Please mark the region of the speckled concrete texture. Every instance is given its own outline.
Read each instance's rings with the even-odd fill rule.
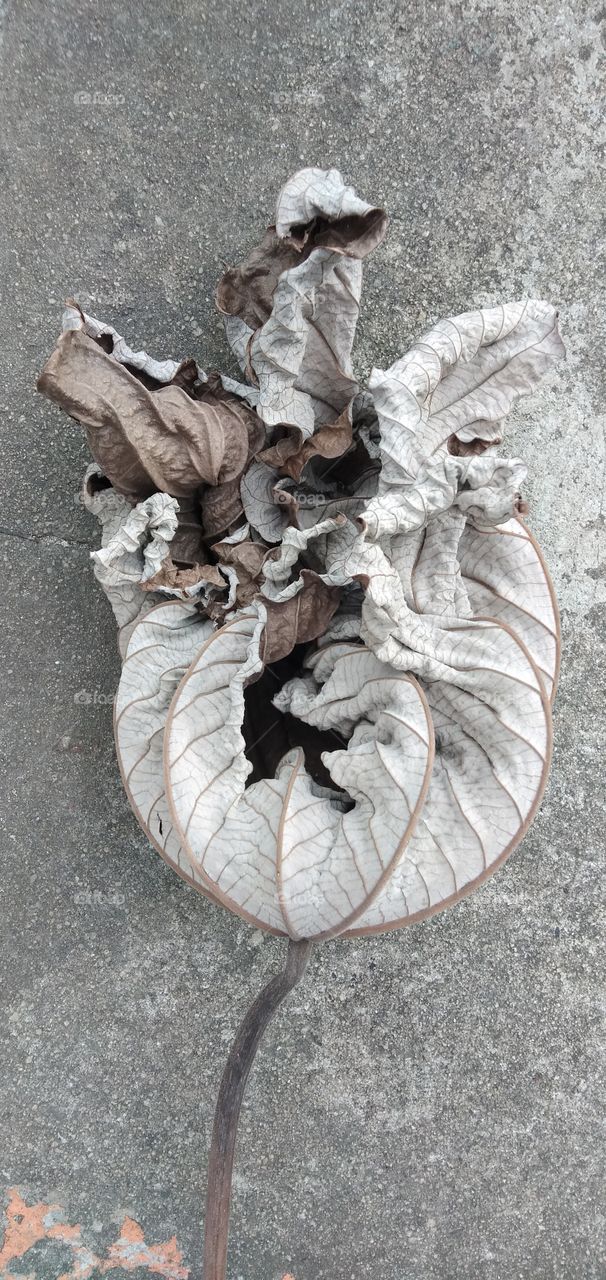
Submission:
[[[467,3],[258,0],[88,0],[7,0],[3,8],[0,239],[2,347],[2,719],[2,1091],[0,1192],[17,1185],[32,1202],[58,1200],[101,1250],[129,1213],[154,1242],[176,1236],[193,1280],[198,1280],[206,1152],[217,1084],[230,1038],[247,1003],[281,960],[281,945],[213,908],[178,880],[145,844],[122,792],[112,743],[111,700],[119,672],[113,623],[87,560],[97,531],[74,497],[87,456],[80,430],[33,392],[36,373],[54,343],[64,296],[73,295],[157,357],[194,355],[204,366],[231,369],[211,296],[223,261],[236,261],[271,215],[275,193],[288,173],[303,164],[337,165],[365,197],[384,202],[393,218],[386,242],[368,263],[357,353],[360,371],[389,363],[438,316],[529,293],[557,302],[569,358],[515,415],[507,447],[529,460],[531,525],[544,546],[562,604],[564,645],[552,785],[532,830],[504,870],[474,896],[431,922],[382,939],[324,945],[260,1053],[244,1107],[234,1199],[230,1280],[418,1280],[595,1280],[606,1275],[603,1181],[604,815],[606,556],[604,509],[604,8],[602,0],[471,0]],[[11,1264],[11,1273],[54,1280],[66,1266],[58,1245],[47,1244]]]

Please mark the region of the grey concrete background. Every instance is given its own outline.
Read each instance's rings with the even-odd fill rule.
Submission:
[[[338,165],[365,197],[384,202],[393,217],[387,241],[368,263],[358,347],[359,370],[389,363],[433,318],[527,292],[559,303],[569,358],[515,416],[507,446],[529,460],[532,527],[545,547],[563,609],[564,657],[551,788],[531,832],[504,870],[476,895],[430,923],[380,939],[322,946],[305,982],[267,1039],[250,1084],[241,1131],[230,1259],[231,1280],[275,1280],[289,1270],[297,1280],[519,1280],[588,1280],[606,1275],[603,1187],[603,973],[605,537],[604,533],[603,84],[606,13],[601,0],[489,0],[375,3],[238,0],[88,0],[6,0],[3,25],[1,256],[2,594],[4,799],[2,804],[3,1036],[1,1189],[20,1184],[33,1199],[56,1198],[99,1242],[128,1211],[155,1241],[176,1233],[193,1277],[198,1280],[205,1159],[216,1089],[230,1037],[246,1004],[281,960],[281,947],[195,896],[146,845],[127,807],[114,758],[110,701],[118,676],[113,623],[87,560],[97,532],[74,498],[87,454],[77,427],[32,393],[37,371],[55,341],[63,298],[74,293],[152,355],[196,356],[204,366],[231,368],[211,296],[223,260],[236,261],[272,214],[274,195],[289,172],[305,163]],[[12,1268],[50,1280],[63,1270],[51,1246]]]

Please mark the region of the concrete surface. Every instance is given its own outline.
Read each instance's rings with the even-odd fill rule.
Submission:
[[[376,1280],[588,1280],[606,1276],[603,1178],[603,972],[605,536],[603,506],[603,84],[606,13],[602,0],[477,0],[422,3],[262,0],[88,0],[6,0],[3,24],[1,251],[3,654],[3,1034],[1,1191],[20,1186],[24,1204],[57,1202],[101,1257],[129,1214],[155,1243],[177,1235],[184,1273],[198,1280],[205,1160],[216,1087],[230,1037],[248,1000],[280,962],[280,947],[198,898],[145,846],[122,792],[112,746],[111,697],[119,674],[113,624],[87,561],[97,532],[74,497],[87,456],[78,428],[32,392],[37,371],[55,341],[63,298],[73,293],[148,351],[230,368],[211,296],[223,260],[236,261],[272,212],[274,195],[288,173],[305,162],[338,165],[364,196],[385,202],[393,217],[387,242],[368,263],[358,367],[389,363],[434,317],[530,292],[558,302],[569,359],[516,416],[508,444],[530,462],[531,523],[545,547],[561,600],[565,641],[553,780],[539,818],[508,866],[472,898],[429,923],[379,940],[324,945],[260,1055],[244,1108],[235,1194],[229,1280]],[[4,1275],[74,1276],[59,1233],[4,1266]]]

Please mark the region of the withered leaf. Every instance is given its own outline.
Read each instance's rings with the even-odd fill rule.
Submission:
[[[308,569],[302,569],[301,576],[303,585],[297,594],[284,601],[262,599],[267,613],[267,620],[260,647],[260,655],[265,664],[275,662],[287,656],[297,644],[314,640],[325,631],[339,604],[341,593],[340,589],[327,585],[318,574]]]
[[[522,395],[526,395],[564,352],[558,330],[557,313],[551,305],[531,298],[443,319],[387,370],[372,369],[369,383],[380,425],[382,467],[379,492],[416,475],[425,458],[444,452],[457,456],[476,454],[501,442],[505,418]]]
[[[208,488],[203,491],[201,503],[204,534],[209,540],[233,529],[243,516],[243,506],[240,491],[239,477]],[[248,432],[249,442],[249,450],[247,462],[261,449],[265,441],[265,426],[257,414],[246,406],[241,397],[228,391],[223,385],[221,377],[217,372],[211,372],[201,391],[201,399],[206,396],[215,397],[230,407],[234,414],[240,414]]]
[[[161,593],[181,594],[187,602],[138,624],[126,657],[119,709],[118,747],[133,808],[165,856],[174,848],[197,885],[255,924],[298,939],[363,934],[414,922],[452,903],[492,873],[524,834],[537,809],[547,776],[551,743],[550,703],[558,677],[559,633],[555,599],[539,550],[518,518],[524,463],[491,455],[507,413],[562,352],[554,308],[531,300],[444,319],[386,372],[373,371],[368,392],[358,393],[352,358],[364,256],[384,234],[385,215],[360,199],[335,170],[306,169],[290,178],[278,199],[275,224],[241,267],[227,273],[218,290],[229,340],[255,388],[200,374],[195,363],[154,362],[143,352],[133,352],[115,332],[72,308],[66,324],[101,342],[95,358],[75,339],[54,362],[66,378],[74,358],[80,378],[67,386],[69,412],[84,401],[85,425],[103,453],[108,482],[118,461],[142,483],[158,485],[159,470],[196,482],[182,492],[172,482],[135,507],[100,476],[88,477],[87,501],[104,522],[103,547],[94,557],[97,573],[127,631]],[[205,454],[191,422],[213,422],[220,409],[244,429],[215,432]],[[126,365],[109,396],[88,375],[104,363]],[[66,395],[51,367],[46,394]],[[178,504],[184,545],[176,556]],[[354,396],[353,425],[342,420]],[[141,373],[163,386],[141,387]],[[197,502],[204,505],[202,537]]]
[[[244,540],[236,543],[221,541],[214,544],[212,548],[221,563],[233,565],[245,578],[260,580],[261,570],[268,553],[276,550],[261,542],[253,542],[249,540]]]
[[[383,239],[387,223],[385,212],[362,201],[336,170],[304,169],[292,176],[282,189],[277,202],[275,233],[273,227],[239,273],[229,272],[226,288],[219,286],[219,306],[227,314],[226,335],[249,378],[258,388],[257,410],[267,426],[296,428],[301,442],[338,417],[358,390],[350,359],[359,309],[362,273],[361,259]],[[296,254],[294,261],[277,246],[281,240]]]
[[[250,455],[250,438],[259,439],[252,410],[227,393],[217,397],[209,390],[202,402],[194,402],[182,388],[170,384],[149,392],[125,367],[103,351],[95,341],[76,328],[62,334],[38,381],[38,389],[84,426],[93,455],[117,491],[136,501],[160,490],[178,496],[191,494],[203,483],[215,485],[237,478],[243,471]]]
[[[239,418],[246,429],[248,436],[249,456],[255,455],[265,444],[266,427],[255,411],[248,406],[243,396],[236,394],[225,387],[222,377],[218,371],[212,370],[206,380],[197,384],[196,391],[196,398],[199,403],[205,403],[214,406],[218,403],[228,407],[234,416]]]
[[[280,541],[284,528],[289,522],[288,514],[285,510],[288,500],[284,501],[279,491],[275,492],[279,476],[277,470],[257,461],[253,461],[242,478],[240,485],[242,504],[246,519],[254,530],[258,532],[262,538],[268,542],[276,543]]]
[[[357,259],[363,258],[383,240],[387,225],[387,216],[382,209],[370,206],[358,198],[352,188],[345,186],[337,170],[305,169],[293,176],[284,186],[277,200],[276,224],[268,227],[262,240],[239,266],[228,269],[221,278],[216,295],[218,309],[226,315],[238,317],[253,331],[265,324],[271,313],[275,290],[281,274],[306,259],[315,248],[322,248]]]
[[[163,745],[164,727],[170,703],[178,684],[204,643],[213,634],[212,622],[201,618],[195,602],[164,601],[149,611],[133,629],[129,642],[115,703],[114,727],[117,756],[126,791],[135,815],[155,847],[178,874],[208,896],[212,896],[201,878],[190,865],[182,848],[171,817],[165,793],[163,774]]]
[[[319,715],[299,717],[335,735],[325,757],[331,783],[330,791],[319,790],[306,770],[302,749],[291,751],[281,760],[274,778],[251,781],[243,723],[246,717],[245,691],[262,669],[259,647],[265,625],[261,605],[252,605],[215,632],[192,663],[170,706],[164,737],[164,777],[171,812],[187,858],[221,900],[249,920],[295,938],[326,937],[350,927],[387,882],[403,855],[425,798],[433,756],[433,742],[426,704],[419,687],[402,673],[389,671],[361,646],[337,646],[318,655],[322,670]],[[293,681],[305,699],[316,701],[314,679]],[[256,731],[275,733],[272,720],[260,723]],[[272,704],[282,710],[278,678]],[[343,790],[355,803],[343,803]]]

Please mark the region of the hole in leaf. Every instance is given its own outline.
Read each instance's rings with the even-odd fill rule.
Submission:
[[[243,730],[246,746],[246,755],[253,768],[247,780],[247,786],[263,778],[273,778],[283,756],[294,747],[303,748],[307,770],[317,784],[337,792],[347,801],[347,793],[336,786],[321,758],[321,752],[347,748],[347,740],[334,730],[321,730],[277,709],[271,701],[286,681],[303,674],[302,661],[309,645],[299,645],[286,657],[266,667],[260,677],[245,688],[245,708]]]

